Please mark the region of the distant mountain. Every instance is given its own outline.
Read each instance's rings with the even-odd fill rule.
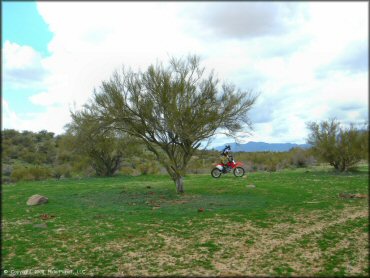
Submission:
[[[228,145],[230,145],[233,152],[261,152],[265,151],[278,152],[283,152],[288,151],[292,148],[299,147],[305,149],[310,147],[310,145],[308,144],[283,143],[275,143],[255,142],[252,141],[244,144],[229,143]],[[227,144],[213,148],[219,151],[222,151]]]

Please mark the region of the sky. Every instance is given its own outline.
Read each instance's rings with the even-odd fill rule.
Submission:
[[[69,111],[76,111],[91,98],[93,91],[116,70],[124,65],[135,70],[144,70],[150,65],[162,60],[165,64],[171,57],[185,57],[190,54],[200,55],[203,66],[215,72],[221,81],[234,83],[239,89],[260,94],[249,115],[254,127],[252,133],[240,132],[238,142],[261,141],[271,143],[305,143],[308,135],[306,123],[334,118],[345,124],[352,122],[361,124],[368,120],[368,52],[369,48],[368,11],[369,2],[143,2],[47,2],[2,2],[2,129],[9,129],[39,131],[45,129],[59,135],[65,131],[64,127],[71,120]],[[218,134],[210,145],[217,146],[234,140]]]

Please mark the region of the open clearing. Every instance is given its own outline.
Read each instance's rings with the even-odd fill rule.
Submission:
[[[56,181],[26,182],[13,185],[3,185],[2,246],[3,270],[10,274],[28,271],[31,275],[41,271],[48,275],[52,269],[62,275],[121,276],[125,275],[144,276],[176,275],[197,276],[259,275],[268,276],[335,276],[365,276],[369,275],[368,208],[368,198],[340,198],[339,193],[351,193],[368,194],[368,168],[363,166],[359,172],[342,174],[312,169],[301,169],[270,173],[250,173],[247,178],[236,178],[230,175],[215,179],[208,175],[190,175],[185,178],[185,195],[176,195],[174,183],[166,176],[152,176],[76,179]],[[27,198],[36,193],[50,198],[47,204],[31,207],[26,205]],[[252,183],[256,188],[247,188]]]

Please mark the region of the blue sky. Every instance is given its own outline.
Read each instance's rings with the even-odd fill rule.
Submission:
[[[48,26],[40,15],[37,10],[36,2],[2,2],[2,47],[4,50],[5,41],[14,43],[18,45],[26,45],[31,47],[43,57],[50,55],[47,48],[48,43],[52,40],[52,33],[48,30]],[[26,116],[31,113],[35,113],[45,111],[45,107],[33,104],[29,98],[39,92],[42,87],[41,85],[26,86],[27,80],[23,81],[24,86],[20,86],[11,81],[6,80],[3,83],[3,97],[17,114]]]
[[[28,2],[2,2],[2,18],[3,22],[2,39],[2,46],[4,46],[4,42],[7,40],[14,42],[20,45],[31,45],[36,51],[40,52],[44,57],[51,53],[48,53],[47,44],[52,40],[52,33],[48,30],[48,26],[40,15],[37,10],[36,2],[30,1]]]
[[[252,135],[241,132],[239,142],[258,141],[277,143],[305,143],[307,136],[306,122],[325,120],[334,117],[344,123],[362,123],[368,119],[368,2],[158,2],[81,2],[43,1],[39,2],[2,2],[2,15],[3,111],[2,124],[3,128],[38,131],[44,129],[60,134],[64,132],[64,127],[70,120],[70,110],[78,109],[91,98],[94,88],[98,88],[103,80],[109,78],[113,71],[124,65],[135,69],[143,69],[158,61],[168,61],[169,56],[182,57],[190,53],[199,55],[205,67],[214,70],[222,81],[233,82],[239,89],[260,92],[260,96],[249,115],[254,127]],[[218,136],[212,145],[233,141],[223,136]]]

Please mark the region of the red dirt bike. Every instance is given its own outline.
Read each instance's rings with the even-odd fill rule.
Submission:
[[[220,163],[221,164],[216,164],[215,163],[216,167],[212,169],[211,173],[212,177],[217,178],[218,178],[223,174],[229,173],[233,168],[233,172],[234,176],[238,177],[242,177],[245,173],[244,167],[243,169],[241,166],[245,165],[241,162],[235,162],[235,161],[232,156],[231,156],[225,168],[225,165]]]

